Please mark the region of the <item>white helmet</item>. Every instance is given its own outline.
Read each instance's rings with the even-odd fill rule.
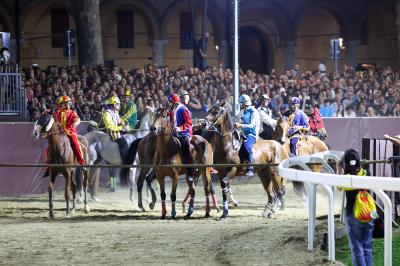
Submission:
[[[248,95],[244,94],[242,94],[239,98],[239,103],[242,104],[246,105],[247,106],[251,106],[252,104],[251,99]]]

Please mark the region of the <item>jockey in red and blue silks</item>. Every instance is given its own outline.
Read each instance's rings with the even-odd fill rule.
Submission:
[[[289,122],[291,126],[287,133],[290,140],[290,153],[296,156],[297,154],[297,143],[301,133],[301,131],[308,131],[309,129],[309,124],[307,115],[301,110],[299,109],[300,103],[300,99],[296,97],[293,97],[291,101],[292,107],[291,105],[292,111],[292,112],[289,117]]]
[[[183,156],[183,164],[192,164],[192,158],[190,152],[190,140],[192,136],[192,123],[191,114],[187,107],[180,102],[180,97],[176,94],[171,94],[168,99],[170,103],[172,103],[173,107],[170,113],[170,120],[173,126],[174,132],[177,136],[181,144]],[[187,174],[189,179],[192,178],[193,172],[193,168],[187,168]]]

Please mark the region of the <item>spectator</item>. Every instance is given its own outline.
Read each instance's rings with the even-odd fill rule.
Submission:
[[[329,100],[330,99],[324,99],[324,104],[320,105],[320,110],[319,110],[322,117],[334,117],[334,110]]]
[[[345,109],[344,117],[351,118],[357,117],[356,116],[356,112],[355,114],[354,109],[352,105],[348,105]]]

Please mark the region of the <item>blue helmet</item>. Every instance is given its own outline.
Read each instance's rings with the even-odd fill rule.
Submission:
[[[291,101],[292,105],[299,104],[300,104],[300,99],[297,97],[293,97]]]

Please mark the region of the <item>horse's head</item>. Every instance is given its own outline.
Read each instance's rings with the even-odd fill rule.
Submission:
[[[154,124],[155,114],[155,110],[151,107],[146,105],[143,117],[141,118],[140,125],[140,129],[144,130],[149,129],[149,130],[151,129],[153,124]]]
[[[54,119],[51,115],[47,113],[44,113],[40,115],[38,119],[35,123],[34,128],[31,135],[34,138],[38,139],[42,133],[46,133],[50,131],[50,130],[54,124],[55,120]]]
[[[206,128],[209,129],[215,126],[219,126],[222,124],[222,120],[225,110],[221,106],[217,105],[214,105],[209,111],[205,121],[206,121]]]
[[[152,127],[155,131],[156,134],[167,133],[172,133],[172,127],[169,116],[169,112],[168,109],[164,108],[160,108],[156,110],[154,116],[154,121]]]
[[[290,128],[289,122],[287,118],[283,116],[280,116],[277,122],[273,136],[273,139],[283,143],[286,142],[287,138],[287,133]]]

